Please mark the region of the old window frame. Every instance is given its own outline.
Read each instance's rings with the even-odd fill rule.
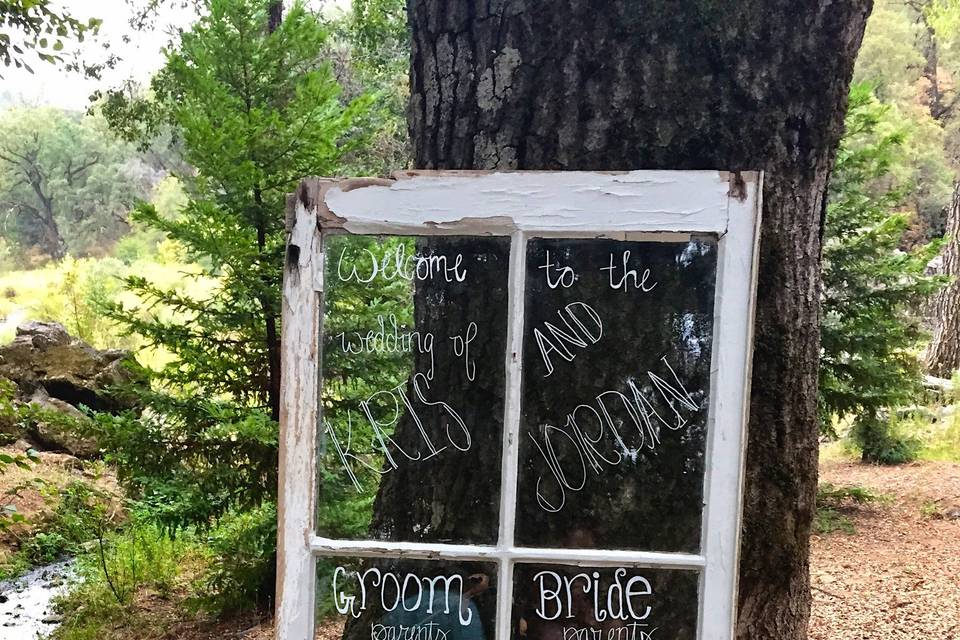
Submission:
[[[702,640],[731,640],[734,628],[746,426],[748,409],[762,188],[761,172],[684,171],[545,172],[404,171],[391,179],[306,179],[288,203],[288,235],[282,305],[282,371],[276,631],[277,640],[313,639],[317,556],[337,556],[475,560],[497,563],[498,575],[495,640],[510,640],[514,565],[527,562],[576,565],[700,570],[698,637]],[[673,242],[695,234],[712,234],[719,239],[701,545],[700,554],[614,550],[517,547],[514,543],[519,450],[526,243],[531,238],[606,238]],[[314,530],[319,409],[324,234],[345,232],[366,235],[493,235],[510,237],[505,412],[501,469],[499,540],[496,545],[443,544],[330,539],[318,536]]]

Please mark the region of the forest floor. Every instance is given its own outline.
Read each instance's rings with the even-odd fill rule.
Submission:
[[[953,517],[950,509],[960,507],[960,464],[947,462],[922,462],[890,467],[864,465],[848,460],[825,459],[821,465],[821,482],[841,487],[863,487],[875,498],[872,502],[840,508],[840,529],[813,537],[811,564],[813,603],[810,640],[960,640],[960,520]],[[136,637],[142,640],[272,640],[272,625],[251,613],[228,621],[217,621],[196,612],[191,613],[179,594],[188,591],[182,588],[165,597],[147,590],[139,593],[132,608],[97,629],[96,640],[118,640]],[[317,637],[328,640],[340,637],[321,630]],[[192,573],[186,570],[181,578],[185,587]]]
[[[960,520],[944,515],[960,505],[960,463],[932,461],[882,467],[845,460],[825,460],[821,465],[821,482],[841,487],[858,486],[868,490],[877,499],[872,502],[843,509],[841,514],[847,529],[813,536],[811,568],[813,603],[809,640],[960,640]],[[266,624],[252,630],[244,639],[265,640],[273,630]]]
[[[811,574],[813,603],[810,640],[960,640],[960,521],[953,510],[960,506],[960,464],[947,462],[920,462],[898,466],[879,467],[840,460],[828,460],[821,463],[821,481],[838,486],[860,486],[881,498],[873,502],[844,509],[843,514],[852,530],[815,535],[812,540]]]

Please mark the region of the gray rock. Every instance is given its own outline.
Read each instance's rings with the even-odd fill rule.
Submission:
[[[89,434],[85,427],[91,426],[91,420],[75,407],[57,398],[50,397],[42,386],[34,392],[29,401],[31,405],[42,410],[35,413],[35,419],[30,421],[27,426],[28,435],[44,449],[65,452],[76,457],[85,458],[96,456],[99,452],[99,445]],[[70,419],[64,421],[61,416]]]
[[[0,432],[11,439],[25,437],[45,447],[84,457],[96,455],[99,449],[94,442],[84,437],[72,423],[89,424],[79,408],[84,407],[94,411],[115,413],[136,407],[136,401],[132,394],[119,391],[113,387],[146,384],[146,379],[130,353],[120,350],[99,350],[73,337],[58,323],[33,321],[18,326],[16,338],[10,343],[0,346],[0,378],[13,382],[16,387],[16,400],[20,403],[29,403],[41,411],[32,412],[37,417],[29,424],[6,424],[0,411]],[[57,413],[74,420],[57,420]]]
[[[15,341],[0,347],[0,375],[14,382],[23,396],[31,396],[40,386],[51,396],[75,406],[84,405],[96,411],[117,411],[134,407],[133,400],[108,391],[109,386],[142,382],[143,378],[128,352],[120,350],[98,350],[68,334],[61,324],[35,321],[18,326]]]

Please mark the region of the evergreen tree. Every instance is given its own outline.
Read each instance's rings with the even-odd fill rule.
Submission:
[[[899,211],[907,187],[894,182],[889,167],[905,138],[901,132],[887,128],[887,107],[879,103],[867,84],[852,87],[845,131],[832,179],[823,250],[823,303],[820,402],[823,428],[829,431],[832,417],[855,416],[852,436],[867,461],[897,462],[911,456],[911,445],[890,432],[889,421],[883,417],[883,410],[912,402],[920,391],[921,377],[917,351],[924,332],[913,310],[940,286],[941,279],[925,275],[925,266],[939,248],[939,243],[932,243],[908,252],[897,249],[909,224],[909,216]]]
[[[115,304],[106,310],[129,333],[139,334],[174,355],[169,364],[154,374],[153,389],[145,399],[149,409],[142,417],[100,418],[105,437],[127,485],[168,527],[206,526],[226,515],[236,524],[239,513],[253,514],[237,528],[259,527],[260,548],[253,561],[268,564],[272,553],[273,504],[277,481],[276,455],[280,381],[279,336],[285,194],[294,190],[300,178],[315,174],[334,174],[342,156],[358,144],[353,121],[367,108],[365,97],[343,104],[339,86],[321,56],[327,36],[317,17],[297,2],[279,22],[275,3],[255,0],[208,0],[203,17],[181,38],[152,84],[153,102],[126,102],[116,93],[104,102],[113,126],[130,137],[171,125],[193,173],[181,176],[190,199],[175,220],[141,204],[133,217],[183,245],[189,258],[202,265],[202,276],[218,279],[219,286],[209,298],[197,299],[188,291],[163,290],[142,277],[127,277],[126,287],[163,314],[150,315]],[[269,566],[252,572],[253,588],[271,587]]]

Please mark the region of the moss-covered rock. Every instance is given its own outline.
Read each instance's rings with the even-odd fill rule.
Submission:
[[[145,379],[129,352],[121,350],[99,350],[69,335],[63,326],[57,323],[33,321],[18,326],[15,341],[0,347],[0,375],[14,382],[18,386],[20,398],[29,398],[39,389],[43,389],[49,397],[57,399],[75,407],[85,406],[94,411],[116,412],[136,407],[132,397],[122,392],[122,386],[145,384]]]
[[[13,440],[24,436],[42,448],[66,452],[79,457],[96,456],[100,448],[91,436],[91,421],[83,412],[84,408],[94,411],[115,413],[136,408],[135,395],[129,392],[130,387],[148,384],[142,370],[129,353],[121,350],[99,350],[71,336],[61,324],[47,322],[30,322],[18,327],[15,341],[0,347],[0,437]]]

